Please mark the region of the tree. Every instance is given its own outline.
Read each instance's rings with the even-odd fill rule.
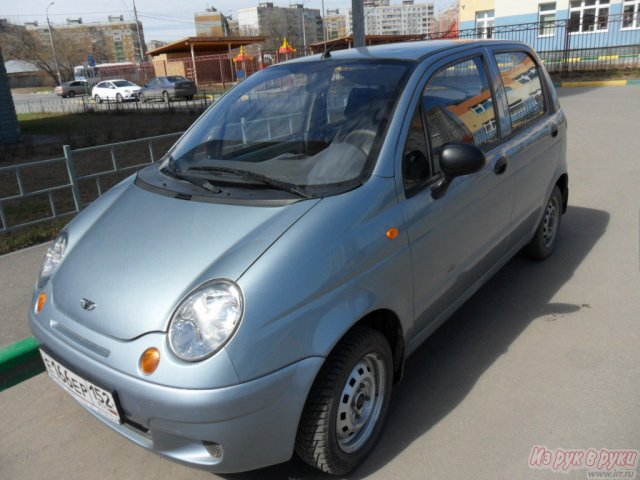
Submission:
[[[3,22],[0,26],[0,42],[3,46],[6,58],[11,59],[25,60],[31,62],[57,82],[57,75],[48,31],[31,30],[24,27]],[[63,81],[73,78],[73,68],[86,60],[89,53],[94,53],[91,46],[81,45],[77,38],[71,35],[58,31],[54,28],[52,32],[55,44],[58,64]],[[104,49],[103,44],[94,44],[93,49]]]

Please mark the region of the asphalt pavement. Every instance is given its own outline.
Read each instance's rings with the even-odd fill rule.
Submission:
[[[530,468],[528,462],[533,446],[540,445],[553,449],[640,449],[640,165],[637,148],[640,105],[640,86],[561,89],[560,94],[569,122],[570,200],[561,228],[561,239],[555,254],[545,262],[534,262],[518,256],[506,265],[408,360],[404,381],[395,389],[383,436],[366,462],[349,478],[502,480],[525,479],[587,479],[584,469],[565,473]],[[103,426],[43,374],[0,394],[0,479],[62,478],[69,479],[303,479],[328,478],[295,459],[285,464],[244,474],[218,476],[177,465],[143,450]],[[0,258],[0,322],[3,342],[25,334],[26,314],[31,291],[43,253],[43,246]]]

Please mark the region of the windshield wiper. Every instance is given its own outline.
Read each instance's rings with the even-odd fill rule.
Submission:
[[[217,194],[222,193],[223,190],[216,186],[211,184],[206,179],[198,178],[200,177],[186,176],[179,172],[175,163],[172,157],[169,157],[168,166],[164,168],[160,171],[177,179],[186,181],[212,193]]]
[[[191,167],[186,170],[191,171],[201,171],[215,173],[232,175],[244,179],[255,180],[272,187],[295,194],[304,198],[313,198],[313,195],[305,190],[301,186],[279,180],[257,173],[245,170],[225,167],[205,166],[200,166],[198,167]]]

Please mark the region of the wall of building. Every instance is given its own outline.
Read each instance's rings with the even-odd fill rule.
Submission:
[[[370,35],[391,35],[414,34],[426,34],[431,31],[434,15],[434,10],[433,3],[415,3],[404,2],[401,4],[391,4],[387,1],[372,1],[365,3],[364,11],[365,21],[365,34]],[[353,22],[350,8],[346,15],[347,34],[351,35]]]
[[[533,31],[528,33],[525,38],[523,33],[512,32],[512,37],[521,38],[539,51],[560,50],[566,48],[573,50],[598,49],[616,46],[625,46],[640,45],[640,28],[624,28],[622,21],[623,4],[624,0],[610,0],[609,4],[601,5],[608,9],[607,29],[596,31],[567,32],[564,28],[549,28],[544,31],[532,26]],[[571,16],[570,0],[517,0],[465,0],[460,6],[460,28],[463,30],[476,28],[476,11],[495,10],[495,27],[541,22],[540,5],[555,4],[555,20],[562,21],[567,21]],[[493,38],[508,38],[509,32],[501,32],[499,28],[493,34]]]
[[[17,118],[9,83],[5,68],[1,48],[0,50],[0,142],[5,144],[18,142],[21,137],[19,124]]]

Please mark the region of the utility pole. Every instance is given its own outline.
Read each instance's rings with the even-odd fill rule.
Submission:
[[[135,0],[133,0],[134,14],[136,26],[136,29],[139,43],[140,51],[140,62],[142,63],[144,60],[144,52],[145,48],[142,42],[141,34],[140,33],[139,24]]]
[[[56,71],[58,80],[58,85],[62,84],[61,80],[61,76],[58,62],[52,30],[51,24],[48,15],[48,11],[51,6],[55,3],[55,1],[51,1],[46,8],[45,12],[47,21],[50,39],[54,61]]]
[[[322,10],[321,17],[323,24],[323,43],[327,41],[325,17],[326,13],[324,4],[324,0],[321,1],[321,6]]]
[[[304,2],[302,5],[302,9],[300,10],[302,13],[302,44],[304,48],[304,53],[306,56],[307,52],[307,30],[304,26]]]
[[[352,14],[353,28],[354,48],[365,47],[365,35],[364,12],[363,0],[352,0]]]

